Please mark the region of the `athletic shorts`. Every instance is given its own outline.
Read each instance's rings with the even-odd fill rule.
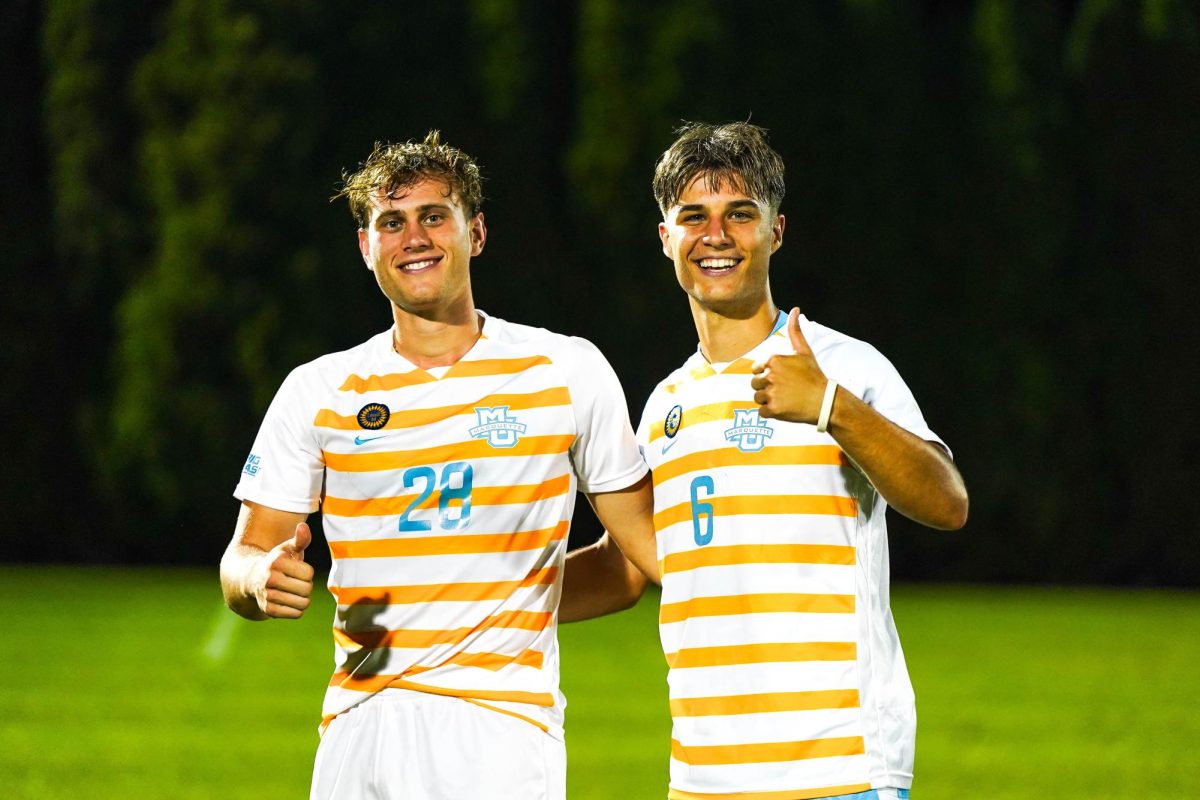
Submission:
[[[456,698],[389,688],[334,718],[326,728],[317,751],[310,799],[319,800],[565,800],[566,753],[564,743],[526,721]]]

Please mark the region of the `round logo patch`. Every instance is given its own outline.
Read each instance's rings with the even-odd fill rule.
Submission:
[[[664,433],[668,438],[672,438],[678,433],[682,420],[682,409],[681,405],[675,405],[667,414],[664,423]]]
[[[386,405],[378,403],[371,403],[364,406],[357,414],[357,421],[361,428],[369,430],[378,430],[384,427],[390,418],[390,410]]]

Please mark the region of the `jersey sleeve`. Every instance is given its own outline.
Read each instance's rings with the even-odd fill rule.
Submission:
[[[862,342],[856,359],[866,380],[861,385],[861,399],[883,416],[897,425],[924,440],[936,443],[950,452],[944,441],[929,428],[911,391],[889,359],[873,347]]]
[[[312,416],[305,401],[304,378],[301,369],[296,369],[285,380],[269,407],[241,474],[234,496],[240,500],[249,501],[282,511],[310,513],[318,509],[324,474],[324,462],[322,450],[313,435]]]
[[[648,470],[634,437],[622,388],[615,373],[605,358],[593,344],[583,339],[572,338],[573,352],[567,362],[569,388],[577,427],[577,437],[571,449],[571,457],[581,492],[600,493],[620,490],[637,482]]]
[[[635,440],[644,457],[645,448],[648,446],[650,434],[648,422],[650,406],[654,399],[653,392],[644,405],[638,426],[635,432]]]

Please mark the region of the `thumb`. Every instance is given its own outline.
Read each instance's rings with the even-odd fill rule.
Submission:
[[[789,314],[787,325],[787,329],[789,338],[794,350],[797,354],[812,355],[812,351],[801,331],[799,323],[799,317],[800,313],[798,308],[793,308]]]
[[[297,558],[302,561],[304,560],[304,551],[310,545],[312,537],[310,529],[307,523],[302,522],[297,524],[294,536],[292,540],[285,544],[285,549]]]

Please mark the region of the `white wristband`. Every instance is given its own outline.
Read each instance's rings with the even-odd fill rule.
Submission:
[[[819,433],[826,433],[832,410],[834,400],[838,384],[832,380],[828,380],[815,430]]]

